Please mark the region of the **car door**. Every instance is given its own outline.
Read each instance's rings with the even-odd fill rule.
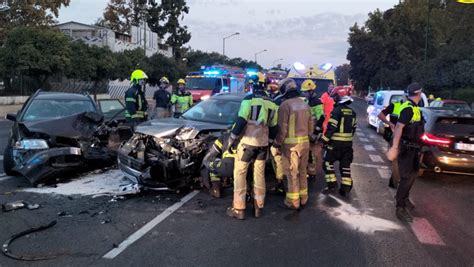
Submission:
[[[121,121],[125,121],[125,106],[120,100],[116,99],[102,99],[97,101],[99,109],[103,115],[105,121],[113,119]]]

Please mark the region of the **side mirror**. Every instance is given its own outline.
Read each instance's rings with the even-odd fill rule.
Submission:
[[[8,120],[15,122],[17,118],[17,114],[13,113],[7,113],[6,118]]]

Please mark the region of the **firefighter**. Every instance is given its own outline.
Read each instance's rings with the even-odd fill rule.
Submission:
[[[125,93],[125,99],[126,107],[125,116],[127,120],[133,127],[137,124],[146,120],[146,113],[148,105],[145,96],[144,92],[144,88],[146,81],[148,77],[144,71],[140,70],[134,70],[131,75],[131,81],[132,85]]]
[[[431,104],[435,99],[434,95],[432,94],[430,94],[428,98],[428,104]]]
[[[315,91],[317,87],[315,83],[310,79],[303,81],[301,88],[301,92],[310,107],[314,125],[315,126],[310,139],[310,160],[308,166],[308,174],[310,180],[315,180],[317,172],[318,161],[321,165],[322,159],[322,148],[321,143],[317,141],[322,133],[322,126],[325,118],[324,113],[324,106],[320,99],[316,96]]]
[[[283,80],[281,86],[286,87],[285,100],[278,109],[278,120],[279,130],[273,146],[278,149],[281,149],[283,172],[287,179],[287,188],[286,197],[283,203],[285,207],[292,209],[297,209],[307,204],[308,198],[307,166],[308,162],[310,144],[309,140],[314,128],[314,126],[310,108],[306,102],[300,98],[296,82],[292,79],[288,78]]]
[[[389,125],[389,127],[385,127],[383,136],[386,141],[391,145],[392,137],[401,109],[401,107],[404,101],[400,99],[400,101],[393,102],[379,113],[378,117],[384,124]],[[399,179],[398,170],[398,166],[396,166],[397,161],[392,161],[392,174],[389,180],[389,187],[394,188],[398,187]],[[386,117],[389,116],[389,119]]]
[[[169,81],[166,77],[162,77],[160,80],[160,84],[159,88],[154,94],[153,98],[155,101],[155,118],[166,118],[170,116],[171,96],[170,92],[168,91],[169,85]]]
[[[177,83],[178,85],[178,89],[176,93],[172,95],[171,100],[171,104],[173,105],[174,109],[174,118],[178,118],[193,105],[193,101],[191,93],[186,91],[186,81],[183,79],[179,79]]]
[[[421,141],[421,137],[424,131],[424,124],[421,111],[418,105],[422,99],[422,88],[420,84],[415,82],[408,86],[406,92],[408,99],[402,104],[400,114],[394,131],[392,145],[387,153],[387,158],[392,161],[396,160],[398,163],[398,169],[400,177],[400,182],[397,189],[396,200],[396,216],[401,220],[407,222],[413,221],[413,218],[409,211],[415,207],[409,198],[410,191],[417,176],[419,168]]]
[[[277,106],[266,95],[264,87],[256,85],[254,89],[253,93],[246,96],[242,102],[238,113],[238,117],[232,130],[229,140],[229,148],[234,148],[238,143],[235,161],[234,176],[234,189],[233,206],[227,209],[227,213],[230,217],[234,217],[241,220],[245,219],[245,215],[247,183],[246,177],[250,164],[253,163],[253,184],[254,214],[256,218],[260,217],[264,206],[265,194],[265,165],[269,143],[275,138],[277,130]]]
[[[228,140],[230,136],[230,132],[222,134],[218,139],[217,138],[203,160],[203,164],[207,169],[204,173],[202,178],[205,185],[208,185],[210,179],[210,195],[216,198],[221,198],[222,183],[222,179],[227,178],[233,178],[234,162],[236,153],[235,149],[234,149],[228,147],[229,143]]]
[[[282,156],[280,150],[273,146],[270,147],[273,168],[277,182],[276,186],[271,189],[272,192],[283,195],[285,194],[284,183],[284,177],[282,163]],[[278,85],[276,91],[273,89],[276,87],[271,87],[272,91],[271,90],[270,95],[273,101],[278,108],[285,98],[286,86],[285,88]]]
[[[353,153],[352,142],[356,127],[356,113],[348,106],[354,101],[349,95],[347,88],[342,88],[338,89],[334,89],[330,95],[334,97],[337,104],[331,114],[326,131],[321,138],[324,148],[324,163],[323,167],[327,184],[327,186],[322,193],[334,193],[337,189],[338,185],[335,174],[334,163],[339,160],[339,166],[342,179],[339,194],[342,196],[347,196],[353,187],[353,181],[351,175],[351,165],[353,158]]]

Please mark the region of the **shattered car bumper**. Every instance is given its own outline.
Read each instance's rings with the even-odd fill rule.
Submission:
[[[65,147],[61,148],[52,148],[47,150],[43,150],[33,154],[22,164],[14,168],[14,170],[27,178],[32,184],[36,184],[46,177],[54,174],[60,170],[64,170],[70,168],[79,167],[81,164],[80,158],[82,155],[81,149],[76,147]],[[68,161],[63,159],[68,158]]]

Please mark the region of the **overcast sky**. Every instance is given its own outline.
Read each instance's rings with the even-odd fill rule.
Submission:
[[[226,44],[226,55],[253,60],[256,52],[266,49],[268,51],[258,55],[258,62],[265,67],[270,67],[275,60],[283,58],[281,62],[285,65],[298,61],[308,64],[330,62],[337,65],[347,62],[346,57],[348,47],[347,38],[348,30],[356,21],[360,24],[364,22],[368,13],[377,9],[386,10],[397,4],[399,0],[281,0],[274,1],[266,0],[187,0],[191,12],[184,17],[184,22],[190,29],[192,38],[189,44],[192,48],[207,51],[214,51],[222,53],[222,38],[235,32],[240,32],[240,35],[227,39]],[[101,15],[108,0],[72,0],[70,6],[61,10],[59,18],[59,22],[76,21],[91,24]]]

